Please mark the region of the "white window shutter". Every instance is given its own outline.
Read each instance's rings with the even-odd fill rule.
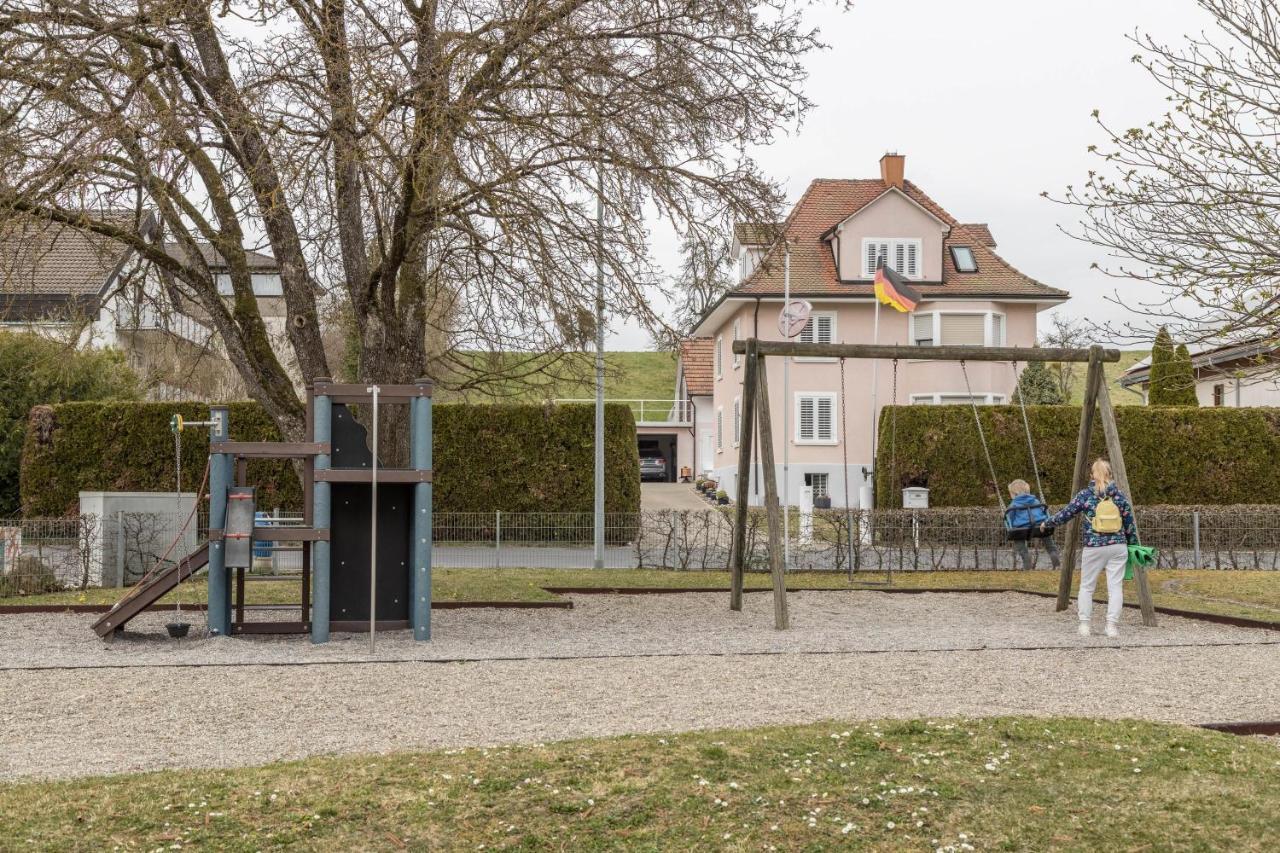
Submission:
[[[912,315],[913,331],[913,339],[918,344],[923,341],[927,341],[936,345],[937,341],[933,341],[934,335],[934,315],[931,313],[918,313]]]
[[[716,417],[716,431],[717,449],[723,449],[723,414],[722,410],[717,410]]]
[[[992,314],[992,326],[991,345],[997,347],[1004,346],[1005,342],[1004,316],[999,314]]]
[[[815,400],[817,406],[816,429],[815,437],[819,440],[828,441],[834,439],[834,423],[833,400],[829,397],[820,397]]]
[[[974,346],[985,346],[985,336],[986,314],[953,314],[943,313],[941,317],[941,344],[947,346],[967,345]]]
[[[815,438],[815,426],[814,397],[801,397],[799,406],[798,431],[798,439],[808,441]]]
[[[918,277],[918,272],[917,267],[918,243],[911,242],[906,245],[906,267],[904,274],[910,277]]]
[[[741,404],[740,399],[735,399],[733,411],[734,435],[734,440],[735,444],[740,443],[741,439]]]
[[[723,343],[723,338],[717,336],[715,348],[715,356],[714,360],[715,364],[715,374],[718,379],[722,374],[722,367],[723,361],[722,357]]]
[[[893,266],[896,272],[906,275],[905,253],[906,247],[905,243],[900,242],[894,245],[894,255]]]
[[[865,256],[865,268],[864,275],[867,277],[873,277],[876,268],[877,246],[874,242],[869,241],[865,243],[866,258]]]
[[[816,328],[814,333],[814,337],[817,343],[828,344],[833,343],[833,334],[834,316],[829,314],[816,316]]]

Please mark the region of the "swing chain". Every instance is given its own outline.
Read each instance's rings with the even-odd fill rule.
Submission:
[[[1014,373],[1015,385],[1029,450],[1031,462],[1036,482],[1037,495],[1041,503],[1045,503],[1044,493],[1041,481],[1041,476],[1035,450],[1034,442],[1029,423],[1025,400],[1025,390],[1021,384],[1021,379],[1018,369],[1018,362],[1014,360],[1011,364]]]
[[[959,361],[965,384],[966,390],[975,421],[979,438],[991,477],[991,481],[1002,512],[1006,511],[1006,506],[1002,496],[992,457],[988,446],[975,399],[967,373],[966,363],[963,359]]]

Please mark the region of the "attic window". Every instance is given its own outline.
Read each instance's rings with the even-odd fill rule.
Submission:
[[[970,273],[978,271],[975,257],[971,248],[967,246],[951,246],[950,249],[954,265],[957,271],[963,273]]]

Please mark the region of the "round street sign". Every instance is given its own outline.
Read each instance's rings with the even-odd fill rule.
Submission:
[[[778,326],[781,333],[785,338],[793,338],[800,334],[808,323],[812,309],[811,303],[804,300],[792,300],[783,307],[778,319]]]

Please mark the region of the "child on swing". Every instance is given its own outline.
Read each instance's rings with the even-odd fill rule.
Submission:
[[[1046,509],[1038,498],[1032,494],[1028,483],[1022,479],[1016,479],[1007,486],[1011,500],[1006,512],[1006,525],[1009,530],[1026,530],[1028,535],[1013,540],[1014,554],[1021,559],[1024,571],[1031,568],[1031,555],[1029,545],[1032,540],[1029,532],[1048,519]],[[1053,569],[1058,569],[1060,565],[1059,551],[1051,535],[1040,539],[1049,558]]]

